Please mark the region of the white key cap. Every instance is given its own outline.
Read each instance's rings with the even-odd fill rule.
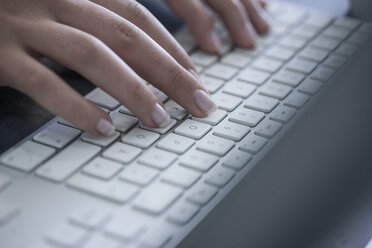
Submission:
[[[284,23],[287,25],[294,25],[298,23],[306,15],[306,11],[304,9],[291,6],[287,5],[289,6],[286,6],[287,10],[284,14],[280,15],[277,19],[278,22]]]
[[[209,170],[213,165],[217,163],[218,159],[218,157],[204,152],[199,151],[195,149],[192,149],[180,158],[179,163],[184,166],[188,167],[204,172]]]
[[[121,181],[114,180],[108,182],[93,178],[80,173],[75,175],[68,180],[67,185],[71,187],[112,201],[120,203],[124,203],[128,201],[138,193],[139,188],[131,184]]]
[[[122,141],[125,143],[136,146],[141,148],[145,148],[149,147],[160,138],[160,135],[156,133],[144,130],[139,128],[135,128],[126,135],[123,137]]]
[[[348,17],[339,17],[334,21],[334,25],[338,25],[339,26],[350,29],[354,29],[358,27],[361,23],[361,21],[359,20]]]
[[[271,112],[278,104],[279,103],[278,100],[274,99],[269,97],[263,96],[257,94],[249,97],[245,102],[245,107],[250,108],[255,110],[260,111],[267,113]]]
[[[195,204],[200,205],[204,205],[208,203],[217,193],[218,191],[215,187],[208,185],[204,183],[202,183],[195,185],[191,190],[188,195],[187,200]]]
[[[150,86],[149,85],[150,89],[154,94],[161,102],[165,102],[168,98],[168,96],[164,93],[158,89],[151,85]]]
[[[229,80],[239,71],[234,67],[233,67],[219,63],[217,63],[212,66],[205,71],[205,74],[211,76],[225,80]]]
[[[240,144],[239,149],[254,154],[258,153],[267,143],[267,139],[264,138],[256,135],[252,133],[250,133],[242,140]]]
[[[121,106],[119,110],[120,113],[129,115],[134,116],[134,115],[129,109],[124,106]]]
[[[181,120],[185,118],[187,114],[186,110],[178,104],[172,100],[168,100],[164,105],[165,109],[171,117],[177,119],[177,120]]]
[[[239,106],[242,101],[243,100],[239,97],[234,96],[227,94],[225,94],[220,92],[213,95],[212,94],[212,98],[218,106],[218,108],[225,110],[230,112],[230,111],[234,110],[237,106]]]
[[[105,235],[127,242],[133,241],[135,240],[146,231],[146,224],[144,220],[138,218],[138,214],[134,211],[126,210],[125,212],[121,211],[119,216],[113,218],[111,222],[104,228]]]
[[[103,152],[102,156],[111,159],[124,163],[128,163],[135,159],[142,151],[140,148],[135,147],[125,144],[118,142],[113,145]]]
[[[257,135],[262,136],[269,139],[275,136],[279,131],[282,127],[282,126],[279,122],[268,120],[270,119],[264,119],[257,127],[255,133]]]
[[[45,128],[33,137],[34,140],[41,143],[58,148],[62,148],[65,146],[77,137],[81,132],[80,130],[79,130],[55,123],[52,124]]]
[[[194,65],[195,68],[197,73],[200,75],[204,70],[205,68],[202,66],[198,65]]]
[[[96,136],[90,133],[86,132],[84,132],[81,138],[82,138],[82,140],[90,143],[104,147],[106,147],[108,146],[120,137],[120,133],[116,131],[112,134],[107,136]]]
[[[246,98],[250,95],[255,91],[256,87],[255,85],[240,81],[235,79],[231,81],[226,84],[225,85],[222,90],[225,93],[240,97],[245,98]]]
[[[319,28],[315,28],[314,26],[310,26],[310,25],[305,24],[300,26],[293,31],[293,34],[304,37],[304,38],[309,39],[313,38],[319,32]]]
[[[50,233],[46,236],[47,240],[51,243],[56,245],[60,247],[82,247],[83,243],[87,240],[89,233],[85,230],[81,228],[72,225],[68,225],[66,224],[64,225],[59,227],[55,229]]]
[[[351,30],[346,28],[335,25],[334,26],[333,24],[326,28],[326,30],[322,32],[324,35],[329,36],[333,38],[335,38],[339,40],[343,40],[350,34]]]
[[[295,87],[306,77],[301,73],[299,73],[287,70],[283,70],[274,75],[272,80],[275,81],[285,84],[289,85],[290,86]]]
[[[58,123],[60,124],[71,127],[76,129],[80,129],[75,125],[71,123],[71,122],[64,119],[60,117],[59,116]]]
[[[203,137],[204,135],[208,133],[211,128],[212,127],[208,124],[203,123],[193,120],[187,119],[182,123],[175,129],[175,133],[189,137],[195,139],[199,139]]]
[[[276,83],[272,81],[270,81],[266,83],[259,89],[259,94],[275,98],[281,100],[283,99],[291,92],[292,88],[288,86],[282,84]]]
[[[370,23],[363,23],[358,30],[358,31],[368,34],[372,34],[372,24]]]
[[[306,24],[319,28],[323,28],[329,24],[331,22],[332,18],[331,16],[326,15],[322,13],[316,13],[318,14],[313,14],[306,20],[305,21]]]
[[[342,44],[336,49],[335,53],[339,55],[346,56],[346,57],[351,56],[358,50],[358,47],[354,45],[350,44]]]
[[[100,147],[80,141],[76,141],[63,150],[54,157],[44,164],[44,165],[37,169],[36,174],[41,177],[57,182],[63,181],[77,170],[85,163],[91,159],[101,151]]]
[[[215,93],[224,83],[225,81],[221,79],[216,78],[203,75],[200,78],[200,79],[202,83],[211,94]]]
[[[275,46],[267,50],[266,53],[267,56],[278,60],[285,61],[289,60],[294,54],[295,52],[296,51],[292,49],[285,46],[284,46],[278,45],[280,46]]]
[[[122,169],[122,165],[119,163],[105,159],[101,157],[96,157],[85,166],[82,170],[85,173],[89,175],[103,179],[109,179],[113,177],[116,173]]]
[[[206,177],[205,182],[209,184],[213,185],[217,187],[222,187],[224,186],[234,177],[235,173],[230,169],[219,166],[215,167],[206,175]]]
[[[285,100],[284,104],[287,106],[292,107],[298,109],[302,108],[307,102],[308,101],[310,97],[307,95],[298,92],[294,92],[288,96]]]
[[[333,50],[339,45],[340,41],[336,39],[323,35],[321,35],[314,39],[311,43],[311,45],[328,50]]]
[[[168,132],[171,129],[177,124],[177,121],[173,119],[170,119],[170,120],[166,126],[161,128],[153,128],[146,126],[142,123],[140,123],[140,128],[150,131],[155,132],[160,134],[164,134]]]
[[[148,187],[138,196],[133,203],[134,207],[138,209],[142,210],[151,214],[159,214],[168,207],[182,194],[182,190],[180,188],[163,183],[157,182]]]
[[[322,82],[326,82],[332,77],[335,72],[335,70],[326,67],[320,66],[311,74],[311,78]]]
[[[253,49],[248,49],[237,47],[235,47],[233,52],[236,53],[243,55],[252,59],[252,58],[256,56],[260,53],[262,49],[260,47],[256,47]]]
[[[302,36],[294,35],[296,34],[291,34],[283,39],[278,43],[281,45],[286,46],[290,48],[296,49],[297,50],[302,48],[306,44],[307,40],[307,39]]]
[[[41,163],[47,159],[55,153],[55,149],[46,146],[30,141],[26,141],[21,145],[12,150],[1,157],[1,163],[13,168],[28,172],[32,170]]]
[[[107,222],[110,217],[109,213],[106,210],[92,206],[84,206],[76,209],[68,218],[70,222],[91,230],[100,228],[105,222]]]
[[[170,133],[162,139],[157,143],[157,147],[168,151],[177,153],[178,154],[182,154],[192,146],[193,146],[195,142],[193,139],[189,138],[179,135],[172,133]]]
[[[174,165],[171,167],[162,174],[162,181],[176,185],[181,187],[188,188],[196,182],[200,177],[200,173],[199,173],[194,170],[189,169],[181,166],[179,165]]]
[[[255,126],[264,118],[264,114],[261,112],[242,107],[239,108],[230,114],[229,119],[231,121],[245,125],[251,126],[251,127]]]
[[[85,96],[85,98],[98,105],[99,106],[106,108],[110,110],[114,110],[115,109],[120,105],[118,101],[99,88],[96,88]]]
[[[228,54],[221,59],[221,62],[226,64],[232,66],[240,68],[244,68],[251,60],[251,58],[242,54],[239,53],[235,51],[233,52]]]
[[[202,141],[197,144],[197,149],[203,151],[219,156],[224,156],[228,151],[232,149],[234,145],[233,141],[218,137],[211,134],[209,134],[201,140]]]
[[[243,167],[247,165],[250,160],[252,159],[252,155],[248,153],[241,151],[237,149],[234,149],[225,157],[223,162],[222,165],[226,167],[228,167],[237,171],[242,169]]]
[[[315,61],[315,62],[319,62],[323,61],[328,55],[330,53],[326,50],[316,49],[318,48],[312,47],[308,47],[304,49],[299,53],[299,57]]]
[[[217,109],[216,111],[210,114],[206,117],[201,118],[199,117],[192,117],[193,120],[206,123],[206,124],[215,125],[222,121],[227,115],[227,113],[225,110]]]
[[[230,139],[236,141],[238,141],[242,139],[250,130],[248,127],[243,125],[232,122],[226,119],[218,125],[214,130],[213,134],[220,137]]]
[[[141,165],[137,163],[134,163],[127,167],[120,173],[119,178],[126,181],[136,184],[140,186],[144,186],[146,185],[156,178],[159,173],[157,170],[146,166]]]
[[[208,54],[204,52],[200,51],[199,51],[192,53],[190,57],[193,63],[206,67],[210,66],[211,65],[217,61],[218,57],[215,55]]]
[[[118,113],[120,112],[116,112],[111,114],[111,117],[116,130],[120,132],[126,132],[136,124],[138,123],[138,119],[135,117],[129,115]]]
[[[249,68],[240,72],[238,76],[238,79],[244,81],[258,85],[260,85],[264,83],[270,76],[270,74],[266,72],[261,71]]]
[[[321,88],[323,84],[320,82],[316,80],[307,78],[304,82],[302,82],[298,89],[299,92],[311,95],[313,95]]]
[[[346,61],[345,57],[337,55],[331,55],[323,64],[323,66],[325,66],[336,69],[342,66]]]
[[[279,105],[271,114],[271,115],[270,119],[284,124],[288,122],[296,113],[296,111],[292,108],[286,107],[282,105]]]
[[[282,66],[283,62],[282,62],[278,60],[265,57],[260,57],[262,58],[259,58],[252,63],[252,67],[256,69],[259,69],[270,73],[274,73],[276,71]]]
[[[316,67],[317,65],[317,63],[301,59],[297,58],[296,58],[288,63],[286,68],[294,71],[299,72],[306,74],[307,74],[311,73]]]
[[[0,192],[6,188],[7,186],[11,184],[11,179],[8,175],[1,173],[0,174]]]
[[[12,220],[14,218],[19,214],[20,210],[19,206],[16,204],[15,203],[3,200],[1,200],[0,203],[0,227],[5,224]]]
[[[161,248],[168,243],[171,238],[172,238],[173,234],[169,229],[165,229],[165,230],[157,228],[153,228],[153,229],[145,233],[140,243],[140,247],[149,248]]]
[[[164,169],[166,168],[177,159],[177,155],[174,154],[169,152],[152,147],[153,148],[148,149],[143,155],[139,157],[138,161],[143,164],[148,165],[154,167],[158,169]]]
[[[97,235],[97,234],[87,241],[87,242],[84,246],[84,248],[103,248],[101,247],[110,248],[116,248],[120,247],[120,243],[117,241],[113,239],[102,235]]]
[[[199,209],[199,207],[185,201],[183,202],[177,203],[169,212],[169,214],[167,218],[167,220],[171,222],[179,225],[183,225],[187,223],[198,213]]]

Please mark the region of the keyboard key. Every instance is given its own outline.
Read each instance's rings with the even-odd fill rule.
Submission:
[[[30,172],[32,170],[55,153],[55,149],[45,146],[31,141],[27,141],[22,144],[1,157],[1,163],[15,169],[21,170],[26,172]]]
[[[118,142],[113,145],[103,152],[102,156],[103,156],[110,159],[115,160],[122,163],[128,163],[135,159],[135,158],[141,154],[142,150],[139,148],[134,147],[129,145]]]
[[[303,107],[307,102],[310,98],[309,96],[298,92],[294,92],[286,98],[284,104],[287,106],[292,107],[296,109],[299,109]]]
[[[225,84],[225,85],[222,90],[225,93],[240,97],[245,98],[246,98],[254,92],[256,88],[256,86],[252,84],[247,83],[237,80],[233,80]]]
[[[254,154],[258,153],[267,143],[267,139],[264,138],[256,135],[252,133],[250,133],[242,140],[240,145],[239,148],[240,149],[247,152]]]
[[[306,74],[312,73],[311,72],[316,68],[317,64],[317,63],[301,59],[297,58],[293,59],[295,60],[290,61],[287,65],[287,69]],[[279,81],[275,78],[274,80],[275,80]]]
[[[209,170],[212,166],[216,164],[218,160],[218,157],[210,154],[193,149],[189,151],[184,155],[180,158],[179,163],[180,164],[184,166],[204,172]]]
[[[10,176],[6,175],[7,174],[0,173],[0,192],[5,189],[5,188],[11,184],[11,180]]]
[[[52,124],[45,128],[33,137],[33,140],[59,149],[64,147],[78,136],[80,135],[81,131],[79,130],[55,123]]]
[[[212,94],[216,92],[225,82],[224,80],[216,78],[203,75],[200,78],[201,83],[203,84],[208,91]]]
[[[108,236],[112,237],[125,242],[130,242],[135,240],[139,238],[145,232],[147,227],[145,221],[139,217],[137,213],[133,211],[129,210],[120,211],[120,215],[112,219],[109,223],[104,229],[104,234]]]
[[[329,36],[333,38],[335,38],[339,40],[344,40],[351,32],[351,30],[347,28],[332,24],[328,27],[326,29],[323,33],[324,35]]]
[[[341,44],[336,50],[335,52],[336,54],[348,57],[353,55],[358,49],[358,47],[354,45],[350,44]]]
[[[116,240],[110,238],[103,235],[97,235],[97,234],[92,237],[87,242],[84,246],[84,248],[103,248],[101,247],[110,248],[116,248],[120,247],[120,243]]]
[[[132,145],[142,148],[148,148],[160,138],[160,135],[156,133],[144,130],[139,128],[135,128],[126,135],[123,137],[122,142]]]
[[[252,155],[248,153],[241,151],[237,149],[234,149],[225,157],[223,162],[222,165],[226,167],[230,168],[237,171],[242,169],[243,167],[247,165],[250,160],[252,159]]]
[[[14,203],[9,201],[1,200],[0,203],[0,227],[4,225],[10,221],[14,218],[20,213],[20,209],[18,205]]]
[[[314,39],[311,43],[313,46],[328,50],[333,50],[339,45],[340,41],[336,39],[323,35],[321,35]]]
[[[281,100],[285,98],[292,90],[292,88],[288,86],[281,84],[273,82],[274,81],[270,81],[266,83],[259,89],[259,94],[275,98]]]
[[[47,240],[51,243],[56,245],[60,247],[82,247],[82,246],[88,238],[89,232],[81,228],[72,225],[66,224],[64,225],[59,227],[54,230],[46,236]]]
[[[121,181],[115,181],[117,180],[107,182],[87,176],[83,174],[76,174],[68,180],[67,184],[68,186],[97,196],[106,199],[116,202],[120,203],[124,203],[128,201],[138,193],[139,188],[131,184]]]
[[[201,122],[212,125],[215,125],[222,121],[227,115],[227,113],[225,110],[217,109],[216,111],[210,114],[206,117],[201,118],[199,117],[192,117],[193,120]]]
[[[323,84],[316,80],[307,78],[298,88],[298,91],[302,93],[308,94],[309,95],[313,95],[321,88]]]
[[[346,59],[342,56],[336,55],[332,55],[323,63],[323,67],[324,66],[336,69],[342,66],[346,61]]]
[[[138,123],[138,119],[137,118],[126,114],[122,114],[118,112],[116,112],[111,114],[111,117],[116,130],[120,132],[126,132],[136,124]]]
[[[242,54],[239,53],[235,51],[233,52],[228,54],[224,56],[221,60],[221,62],[226,64],[232,66],[239,68],[244,68],[251,60],[251,58]]]
[[[162,139],[160,141],[157,145],[157,147],[165,150],[179,154],[181,154],[187,151],[190,147],[194,145],[195,141],[193,139],[189,138],[179,135],[172,133],[170,133]]]
[[[299,57],[315,61],[316,62],[320,62],[324,60],[328,55],[329,53],[327,50],[319,49],[312,47],[308,47],[304,49],[299,53]]]
[[[39,168],[36,170],[36,175],[52,181],[59,182],[63,181],[77,170],[84,164],[95,156],[101,151],[100,147],[80,141],[76,141],[63,150]]]
[[[295,72],[287,70],[283,70],[274,75],[272,80],[281,83],[286,84],[290,86],[295,87],[302,82],[305,77],[302,73]],[[299,65],[294,65],[297,66]]]
[[[211,65],[217,61],[218,57],[217,55],[212,55],[201,51],[197,51],[193,53],[192,53],[190,57],[193,63],[206,67],[210,66]]]
[[[185,109],[178,104],[172,100],[168,100],[164,105],[165,109],[171,117],[175,119],[180,120],[184,119],[187,115],[187,113]]]
[[[106,210],[92,206],[82,206],[84,207],[80,207],[75,211],[68,217],[70,222],[91,230],[97,229],[99,228],[105,223],[109,220],[110,216],[108,212]]]
[[[233,148],[234,144],[234,142],[226,139],[215,136],[211,134],[209,134],[201,140],[202,141],[197,144],[197,149],[203,151],[219,156],[224,156],[227,152]]]
[[[154,94],[161,102],[166,102],[164,101],[168,100],[168,96],[164,93],[155,87],[151,85],[149,85],[150,89]]]
[[[266,72],[261,71],[249,68],[242,71],[238,74],[238,79],[244,81],[258,85],[260,85],[264,83],[270,76],[270,74]]]
[[[304,24],[300,26],[293,31],[293,34],[304,37],[306,39],[310,39],[314,37],[319,32],[319,28],[316,28],[313,26],[305,24]]]
[[[109,179],[113,177],[116,173],[122,169],[122,165],[119,163],[105,159],[101,157],[96,157],[85,166],[82,170],[84,173],[95,177],[108,180]]]
[[[188,195],[187,200],[188,201],[198,205],[204,205],[208,203],[217,193],[218,191],[215,187],[208,185],[204,183],[202,183],[195,185],[191,190]]]
[[[310,15],[308,19],[306,20],[305,21],[306,24],[316,27],[320,29],[324,28],[325,27],[332,21],[332,17],[324,14],[322,13],[318,13],[320,14],[314,14]]]
[[[237,141],[241,140],[250,130],[248,127],[243,125],[232,122],[226,119],[218,125],[214,130],[213,134],[220,137],[232,140]]]
[[[358,31],[368,34],[371,34],[372,32],[372,24],[370,23],[364,23],[359,27]]]
[[[286,107],[282,105],[279,105],[271,114],[271,115],[270,119],[284,124],[289,122],[288,121],[296,114],[296,111],[292,108]]]
[[[266,54],[267,56],[278,60],[285,61],[289,60],[295,53],[295,50],[292,49],[284,46],[279,45],[268,49],[266,52]]]
[[[335,19],[334,24],[348,29],[355,29],[362,23],[360,22],[362,21],[358,20],[348,17],[339,17]]]
[[[167,218],[168,221],[179,225],[183,225],[189,222],[199,211],[199,207],[196,206],[185,201],[176,204],[169,212],[169,214]]]
[[[129,109],[124,106],[121,106],[119,110],[120,113],[132,116],[135,116]]]
[[[218,108],[225,110],[229,112],[233,110],[238,106],[239,106],[242,101],[243,100],[239,97],[233,96],[228,94],[220,93],[220,92],[213,95],[212,94],[212,99],[215,101],[218,106]]]
[[[257,127],[255,133],[255,134],[269,139],[275,136],[279,131],[282,127],[282,126],[279,122],[268,120],[270,119],[264,119]]]
[[[197,45],[195,40],[187,28],[182,28],[180,31],[176,32],[174,36],[175,38],[184,49],[187,53],[189,53],[196,48]]]
[[[278,104],[279,103],[278,100],[274,99],[269,97],[263,96],[257,94],[249,97],[245,102],[245,107],[250,108],[255,110],[260,111],[267,113],[271,112]]]
[[[206,176],[205,182],[209,184],[213,185],[217,187],[223,187],[234,177],[235,173],[230,169],[219,166],[215,167],[214,167]]]
[[[182,194],[182,190],[180,188],[163,183],[157,182],[144,190],[139,197],[136,198],[133,203],[134,207],[138,209],[146,212],[152,214],[159,214],[165,210],[168,207]]]
[[[148,149],[143,155],[139,157],[138,161],[143,164],[148,165],[154,167],[158,169],[164,169],[166,168],[177,159],[177,155],[174,154],[169,152],[152,147],[153,148]]]
[[[283,62],[280,61],[275,59],[271,59],[266,57],[261,57],[254,61],[251,66],[256,69],[259,69],[270,73],[274,73],[276,71],[282,66]]]
[[[127,167],[120,173],[119,178],[126,181],[136,184],[140,186],[144,186],[148,184],[156,178],[159,173],[157,170],[152,168],[135,163]]]
[[[165,229],[165,230],[157,228],[153,228],[153,229],[145,233],[140,243],[140,247],[153,248],[161,248],[169,242],[173,235],[172,231],[168,230],[170,229]]]
[[[257,125],[264,117],[265,115],[261,112],[242,107],[239,108],[233,112],[231,114],[229,118],[230,121],[245,125],[247,125],[253,127]]]
[[[211,128],[211,126],[207,124],[203,123],[202,123],[198,121],[187,119],[182,123],[175,129],[175,133],[189,137],[195,139],[199,139],[203,137],[204,135],[208,133]]]
[[[120,104],[118,101],[105,92],[99,88],[96,88],[85,96],[85,98],[101,107],[106,108],[110,110],[113,110],[117,108]]]
[[[204,73],[207,75],[222,79],[223,80],[229,80],[239,71],[234,67],[233,67],[219,63],[217,63],[215,64],[206,70],[205,71]]]
[[[91,134],[87,132],[84,132],[82,136],[82,140],[99,146],[106,147],[108,146],[120,137],[120,133],[115,131],[115,132],[110,135],[104,136],[98,136]]]
[[[305,46],[306,42],[307,44],[307,39],[302,36],[299,36],[295,34],[290,34],[279,42],[280,45],[288,47],[293,49],[298,50]]]
[[[200,177],[200,173],[190,169],[178,165],[174,165],[171,167],[162,174],[162,181],[178,186],[186,188],[188,188],[196,182]]]
[[[146,126],[142,123],[140,123],[140,128],[150,131],[155,132],[160,134],[164,134],[168,132],[171,129],[177,124],[177,121],[173,119],[170,119],[170,120],[167,125],[168,126],[166,126],[162,128],[153,128]]]
[[[328,68],[322,66],[320,67],[319,67],[311,74],[311,78],[322,82],[326,82],[332,77],[335,72],[333,69]]]

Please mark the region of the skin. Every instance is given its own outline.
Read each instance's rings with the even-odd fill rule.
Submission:
[[[12,0],[0,0],[0,82],[0,86],[8,86],[23,92],[49,111],[73,123],[80,128],[96,135],[102,135],[97,128],[97,123],[103,119],[112,124],[111,118],[102,110],[86,100],[63,81],[60,77],[40,63],[40,58],[47,57],[77,72],[111,95],[130,110],[146,125],[152,127],[160,126],[151,117],[156,104],[162,104],[143,82],[145,80],[164,92],[194,116],[203,117],[208,113],[196,103],[194,97],[197,90],[207,91],[201,84],[197,76],[196,71],[187,54],[153,15],[134,0]],[[207,4],[221,16],[237,44],[244,47],[253,47],[256,31],[260,34],[268,32],[268,26],[263,8],[264,3],[253,0],[207,0]],[[214,53],[218,52],[218,41],[211,42],[214,34],[213,24],[206,10],[199,0],[167,0],[168,4],[185,22],[204,51]]]

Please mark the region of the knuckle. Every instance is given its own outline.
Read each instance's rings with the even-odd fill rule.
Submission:
[[[74,40],[74,43],[72,47],[73,51],[72,51],[75,56],[77,62],[81,64],[82,63],[84,64],[93,62],[95,57],[97,56],[101,49],[101,46],[99,41],[92,37],[87,36],[83,35],[83,36],[78,38]]]
[[[172,68],[169,73],[171,82],[175,89],[183,89],[185,86],[187,78],[187,74],[185,70],[181,67],[180,66],[176,66]]]
[[[142,21],[146,21],[149,15],[149,13],[147,9],[139,3],[136,1],[132,0],[128,2],[127,7],[127,13],[131,13],[131,14],[134,18]]]
[[[44,72],[43,72],[39,70],[35,70],[31,72],[30,73],[27,77],[28,84],[28,88],[30,92],[44,92],[44,91],[48,86],[48,80],[46,79],[47,77]]]
[[[128,23],[124,21],[119,21],[114,24],[114,31],[120,42],[130,48],[138,43],[139,31],[137,27],[134,24]]]

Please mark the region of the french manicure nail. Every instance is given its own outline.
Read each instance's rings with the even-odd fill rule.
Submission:
[[[110,135],[114,133],[115,129],[114,125],[107,120],[103,118],[101,118],[98,122],[96,126],[96,128],[101,134],[106,135]]]
[[[218,50],[219,54],[220,52],[221,54],[223,49],[222,44],[219,38],[215,32],[212,32],[211,37],[211,42],[212,42],[214,47]]]
[[[194,98],[195,102],[200,109],[204,112],[208,114],[212,113],[217,110],[217,106],[216,104],[210,97],[207,93],[202,90],[196,90],[194,94]]]
[[[154,122],[161,128],[167,126],[167,125],[170,121],[170,117],[168,113],[165,111],[163,107],[162,107],[157,103],[156,102],[153,112],[151,113],[151,117]]]

